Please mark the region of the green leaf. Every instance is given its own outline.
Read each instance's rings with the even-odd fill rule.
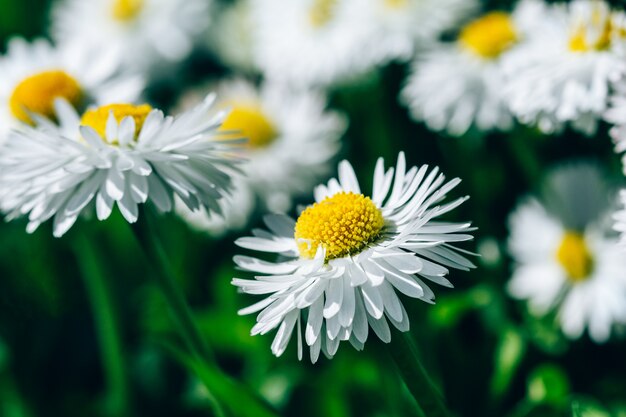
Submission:
[[[538,403],[546,403],[556,405],[561,405],[567,402],[570,391],[569,382],[565,373],[558,366],[550,364],[544,364],[534,369],[529,378],[527,387],[528,393],[528,398],[532,401]]]
[[[500,396],[507,391],[526,350],[526,343],[518,330],[514,328],[508,328],[501,336],[496,349],[494,366],[495,370],[491,382],[491,392],[494,397]]]

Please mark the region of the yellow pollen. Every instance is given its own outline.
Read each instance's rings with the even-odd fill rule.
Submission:
[[[585,241],[584,236],[577,232],[568,231],[565,234],[556,254],[557,259],[566,272],[570,281],[577,282],[583,281],[589,277],[593,269],[593,258]]]
[[[88,110],[83,115],[81,119],[81,125],[92,127],[104,140],[106,137],[106,125],[111,111],[119,124],[124,118],[129,116],[133,118],[135,122],[135,139],[141,130],[141,129],[146,118],[152,109],[150,105],[144,104],[140,105],[122,104],[111,104]],[[111,142],[113,144],[117,143],[116,139]]]
[[[340,192],[309,207],[303,211],[296,222],[295,235],[301,257],[310,259],[314,258],[320,244],[326,250],[326,261],[337,258],[358,253],[379,236],[384,224],[384,219],[382,213],[368,197],[350,192]]]
[[[262,148],[272,143],[277,136],[277,131],[273,124],[269,119],[257,105],[235,105],[220,127],[220,131],[231,131],[235,133],[228,133],[228,136],[234,138],[244,137],[248,140],[247,145],[251,148]]]
[[[141,11],[144,5],[144,0],[114,0],[111,11],[114,18],[115,19],[122,22],[126,22],[134,20]]]
[[[459,37],[459,42],[468,49],[482,58],[487,59],[494,59],[507,50],[519,40],[512,20],[508,14],[503,12],[491,12],[471,22],[462,28]]]
[[[309,12],[310,21],[313,27],[318,28],[325,26],[333,17],[334,10],[337,6],[338,0],[313,0],[313,4]]]
[[[10,109],[13,115],[18,119],[26,123],[33,124],[28,112],[36,113],[50,118],[54,118],[54,100],[57,98],[64,98],[74,106],[78,106],[82,97],[82,89],[76,80],[65,72],[58,70],[52,70],[39,73],[31,76],[21,81],[14,90],[9,100]]]

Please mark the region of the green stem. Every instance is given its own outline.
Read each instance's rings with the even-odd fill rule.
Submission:
[[[129,416],[129,402],[127,376],[125,370],[119,327],[115,312],[115,306],[110,289],[107,284],[107,278],[102,267],[103,263],[98,254],[92,240],[84,235],[80,234],[74,243],[74,248],[77,260],[90,302],[96,330],[100,347],[107,388],[107,394],[104,408],[106,413],[111,416]]]
[[[390,353],[394,360],[407,387],[419,405],[426,417],[451,417],[451,413],[447,410],[442,396],[428,375],[425,369],[420,362],[417,349],[409,333],[400,334],[396,333],[392,343],[388,345]]]
[[[132,230],[140,246],[143,250],[150,263],[152,275],[155,279],[169,307],[170,312],[190,352],[194,355],[208,368],[212,369],[216,368],[213,354],[195,322],[192,312],[178,283],[176,273],[169,260],[165,249],[159,239],[153,224],[153,214],[146,208],[142,213],[142,223],[132,225]],[[208,396],[218,417],[225,416],[224,411],[212,392],[208,392],[209,387],[206,387]]]

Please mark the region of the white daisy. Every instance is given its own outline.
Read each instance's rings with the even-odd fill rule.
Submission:
[[[542,16],[547,24],[522,46],[507,56],[505,66],[509,78],[506,93],[512,111],[522,123],[535,124],[543,131],[549,133],[562,128],[568,122],[573,128],[588,134],[595,132],[598,120],[606,109],[607,105],[610,82],[618,79],[626,73],[626,65],[623,52],[626,30],[625,13],[610,10],[608,3],[598,0],[576,0],[571,3],[551,5]]]
[[[55,38],[64,41],[76,39],[82,39],[89,43],[96,49],[101,45],[113,46],[121,51],[127,65],[141,70],[154,69],[158,62],[160,67],[163,60],[175,62],[187,57],[191,51],[196,36],[206,29],[210,20],[210,0],[63,0],[55,4],[52,13],[52,32]]]
[[[461,180],[455,179],[446,183],[443,175],[435,168],[429,171],[427,166],[406,168],[404,154],[400,153],[396,168],[385,170],[382,158],[376,164],[372,197],[363,196],[351,164],[344,160],[339,166],[339,177],[315,188],[315,204],[305,209],[296,221],[285,215],[270,215],[264,220],[270,230],[253,230],[254,236],[239,239],[235,242],[243,248],[280,255],[279,261],[273,262],[246,256],[236,256],[234,260],[240,269],[255,273],[255,280],[234,278],[232,283],[246,293],[264,295],[265,299],[239,312],[245,314],[260,312],[251,334],[264,334],[278,327],[271,351],[278,356],[283,353],[295,328],[298,342],[298,356],[302,357],[302,333],[310,351],[312,363],[318,359],[321,349],[329,358],[335,354],[341,341],[349,340],[356,349],[362,349],[367,339],[369,326],[383,342],[390,342],[389,322],[401,331],[409,330],[409,318],[396,292],[433,304],[435,295],[423,279],[449,287],[453,286],[445,277],[451,268],[465,270],[474,267],[453,244],[473,238],[468,232],[473,230],[469,223],[438,222],[434,219],[460,206],[468,197],[442,204],[446,196]]]
[[[191,210],[203,206],[210,210],[219,210],[218,201],[229,189],[231,179],[223,170],[233,170],[234,159],[228,151],[233,140],[222,141],[217,130],[223,118],[223,113],[211,114],[210,109],[214,98],[210,95],[201,105],[177,117],[164,116],[162,112],[145,105],[112,104],[88,110],[80,117],[66,101],[57,100],[55,104],[60,127],[39,117],[37,127],[25,127],[21,130],[11,132],[8,139],[0,150],[0,190],[4,190],[1,201],[3,211],[8,213],[8,219],[28,215],[27,231],[32,232],[42,223],[54,217],[53,233],[56,237],[63,235],[74,223],[81,212],[92,211],[94,207],[98,220],[107,219],[116,203],[127,222],[136,222],[138,214],[138,204],[150,202],[160,211],[170,211],[173,205],[173,195],[178,196]]]
[[[335,112],[326,110],[326,101],[322,94],[307,90],[293,90],[283,85],[269,83],[257,88],[253,84],[241,79],[222,82],[217,88],[219,100],[218,107],[230,110],[220,130],[233,132],[248,139],[248,144],[244,151],[247,160],[242,169],[245,175],[237,181],[237,190],[221,202],[225,218],[193,215],[195,226],[213,232],[230,228],[243,227],[242,221],[254,207],[254,202],[257,198],[262,204],[262,209],[274,212],[284,212],[291,208],[292,198],[302,196],[303,191],[312,187],[330,172],[329,162],[339,150],[339,140],[346,127],[346,119]],[[189,218],[185,208],[181,207],[182,216]],[[208,217],[199,222],[202,217]]]
[[[368,0],[267,0],[252,3],[254,24],[258,25],[255,46],[255,58],[261,68],[269,78],[297,85],[314,85],[325,86],[345,81],[358,76],[371,69],[375,63],[375,57],[368,46],[374,32],[372,25],[366,19],[366,4]]]
[[[512,127],[513,118],[504,99],[502,92],[505,82],[502,66],[502,57],[519,44],[541,11],[541,5],[534,1],[523,1],[511,15],[498,11],[488,13],[463,27],[456,42],[449,44],[442,44],[418,56],[414,64],[412,72],[401,94],[401,100],[409,107],[411,114],[416,120],[425,122],[428,127],[434,130],[444,130],[453,135],[464,135],[473,125],[481,130],[499,129],[503,131]]]
[[[593,341],[600,343],[608,340],[613,324],[626,322],[626,261],[614,238],[607,234],[602,215],[597,211],[591,216],[595,205],[607,199],[606,195],[599,201],[591,201],[594,190],[588,187],[596,180],[589,180],[589,173],[577,167],[563,171],[561,184],[569,191],[561,192],[560,204],[549,211],[536,200],[531,199],[525,202],[511,215],[510,224],[509,250],[516,263],[512,278],[508,285],[509,293],[516,298],[527,300],[532,314],[543,316],[554,310],[565,335],[573,339],[579,338],[586,327]]]
[[[373,53],[383,62],[393,59],[406,60],[412,58],[417,48],[430,43],[438,39],[441,33],[452,28],[474,12],[478,5],[475,0],[374,0],[366,2],[369,24],[373,25],[377,30],[374,40],[369,48],[377,48]]]
[[[257,30],[252,17],[252,2],[249,0],[239,0],[228,4],[224,4],[219,8],[215,23],[210,26],[206,39],[209,48],[217,54],[222,63],[234,69],[247,73],[254,73],[259,70],[254,58],[254,44]]]
[[[0,143],[11,128],[18,126],[21,122],[32,123],[30,113],[36,113],[48,117],[54,117],[54,98],[64,98],[79,110],[91,103],[101,104],[107,102],[136,100],[145,83],[142,78],[121,71],[122,66],[118,55],[110,48],[95,49],[81,41],[65,43],[55,48],[43,39],[28,43],[22,39],[16,38],[9,42],[6,54],[0,58],[0,130]]]

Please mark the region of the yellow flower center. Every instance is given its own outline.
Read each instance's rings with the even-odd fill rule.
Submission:
[[[76,80],[65,72],[58,70],[52,70],[39,73],[31,76],[21,81],[14,90],[9,100],[10,109],[13,115],[18,119],[26,123],[32,124],[33,122],[29,116],[29,112],[40,114],[49,118],[54,118],[54,100],[57,98],[64,98],[69,102],[76,107],[80,103],[82,96],[82,89]]]
[[[81,125],[92,127],[103,139],[106,139],[106,125],[110,114],[113,114],[119,124],[124,118],[129,116],[133,118],[135,122],[135,139],[141,130],[141,129],[146,118],[152,109],[150,105],[144,104],[140,105],[120,104],[111,104],[88,110],[83,115],[81,119]],[[117,144],[117,139],[111,138],[111,144]]]
[[[227,136],[234,138],[238,138],[242,136],[248,139],[247,145],[251,148],[262,148],[272,143],[277,138],[277,132],[273,124],[270,120],[258,106],[254,105],[235,105],[220,127],[220,131],[230,131]]]
[[[314,0],[311,9],[310,7],[309,15],[310,21],[313,27],[318,28],[325,26],[333,17],[333,12],[337,5],[338,0]]]
[[[384,225],[384,219],[382,213],[368,197],[350,192],[340,192],[309,207],[303,211],[296,222],[295,235],[301,257],[310,259],[314,257],[320,244],[326,251],[326,261],[360,252],[378,237]]]
[[[459,42],[470,51],[485,59],[495,59],[517,42],[518,38],[514,24],[509,14],[502,12],[491,12],[467,24],[461,31],[459,37]]]
[[[122,22],[126,22],[134,20],[143,8],[144,4],[144,0],[114,0],[111,11],[114,19]]]
[[[558,261],[567,273],[569,279],[574,282],[578,282],[583,281],[589,277],[593,269],[593,258],[585,241],[584,236],[579,233],[570,231],[565,233],[556,255]]]
[[[614,30],[610,14],[607,10],[595,8],[588,21],[580,21],[575,25],[569,40],[569,49],[573,52],[579,52],[602,51],[610,48]],[[623,36],[623,31],[617,31]]]

